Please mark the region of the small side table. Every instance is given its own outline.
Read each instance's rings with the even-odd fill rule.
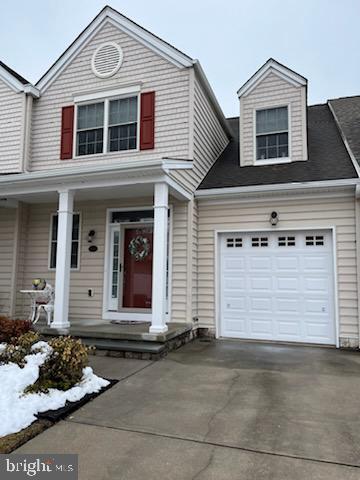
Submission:
[[[53,306],[52,302],[46,303],[44,300],[44,292],[40,290],[31,289],[29,290],[20,290],[20,293],[29,295],[31,303],[31,310],[30,314],[29,319],[35,325],[40,318],[41,308],[43,308],[47,315],[47,322],[49,326],[52,320]]]

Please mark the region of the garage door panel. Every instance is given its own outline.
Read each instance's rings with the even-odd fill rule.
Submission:
[[[279,297],[275,298],[276,309],[278,313],[283,314],[289,313],[291,314],[299,312],[300,308],[300,303],[298,299],[296,298],[282,298],[284,297],[278,298]]]
[[[303,284],[304,282],[304,288],[305,292],[308,292],[314,294],[323,294],[327,296],[329,295],[331,287],[329,284],[328,278],[326,277],[304,277]]]
[[[291,320],[284,321],[280,320],[278,323],[278,327],[277,327],[279,338],[286,336],[290,336],[293,338],[295,337],[300,338],[301,334],[301,328],[298,321],[289,321]]]
[[[272,289],[272,277],[270,276],[253,276],[255,277],[250,277],[250,287],[253,292],[260,291],[271,291]]]
[[[246,297],[236,296],[238,297],[232,297],[230,293],[230,291],[225,297],[225,305],[224,307],[227,314],[230,312],[228,311],[245,312],[246,310],[246,301],[247,301]]]
[[[260,255],[258,256],[250,256],[249,259],[249,268],[255,271],[264,271],[271,272],[272,270],[272,261],[271,257],[258,254]]]
[[[226,275],[223,279],[224,289],[227,291],[235,290],[237,291],[241,290],[245,290],[246,286],[246,278],[243,276],[235,277]]]
[[[281,275],[282,276],[275,277],[275,287],[276,291],[282,292],[283,291],[293,292],[295,293],[299,291],[300,283],[299,277],[287,276],[286,277]]]
[[[296,256],[288,256],[290,257],[282,256],[279,256],[275,257],[275,265],[276,269],[280,272],[297,272],[299,269],[299,258]]]
[[[335,344],[332,243],[331,232],[319,231],[289,232],[250,233],[232,234],[233,242],[226,242],[227,235],[222,235],[221,248],[221,277],[220,281],[221,291],[221,335],[231,337]],[[235,248],[235,238],[241,239],[241,248]]]
[[[251,331],[250,332],[252,337],[257,339],[259,334],[260,335],[268,336],[268,338],[271,338],[273,329],[272,322],[267,318],[266,317],[262,318],[250,317],[250,327]]]
[[[327,253],[326,255],[322,255],[314,256],[316,255],[308,256],[304,256],[303,259],[303,267],[305,271],[314,271],[322,273],[324,272],[328,272],[329,270],[329,262],[328,260],[329,256]]]
[[[257,311],[271,313],[273,309],[272,306],[272,298],[270,297],[251,297],[250,300],[250,304],[249,309],[250,307],[250,312],[259,312]]]
[[[225,259],[224,267],[225,271],[231,271],[235,270],[244,271],[245,269],[245,258],[241,257],[231,256],[227,256]]]

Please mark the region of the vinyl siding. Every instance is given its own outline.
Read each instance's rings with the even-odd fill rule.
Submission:
[[[81,214],[81,246],[79,271],[71,271],[70,300],[70,318],[75,318],[87,320],[98,320],[102,318],[104,271],[106,220],[106,209],[111,208],[119,208],[139,206],[152,206],[153,198],[141,198],[134,200],[111,200],[92,202],[76,202],[73,210]],[[32,279],[38,277],[44,278],[55,286],[55,272],[48,269],[50,224],[51,214],[56,212],[57,208],[56,204],[33,204],[28,206],[27,223],[23,223],[22,241],[23,257],[20,263],[21,275],[18,276],[18,290],[30,287]],[[186,321],[186,278],[187,266],[186,233],[186,204],[170,200],[173,206],[172,281],[172,321]],[[19,316],[27,316],[29,312],[29,301],[22,295],[18,295],[17,312]],[[96,234],[94,243],[98,248],[98,252],[89,252],[87,233],[94,228]],[[88,297],[87,293],[91,287],[94,291],[94,297]]]
[[[13,271],[13,259],[15,223],[16,210],[11,208],[0,208],[0,314],[8,315],[10,311],[11,286],[11,282]]]
[[[22,137],[22,123],[24,107],[24,101],[25,95],[22,93],[17,93],[6,84],[0,80],[0,174],[20,171],[20,164]]]
[[[39,99],[34,102],[31,149],[32,155],[31,170],[36,171],[80,165],[106,164],[132,158],[157,158],[166,156],[178,158],[188,158],[189,144],[189,69],[179,69],[127,35],[107,22],[70,63]],[[141,152],[133,151],[118,152],[114,154],[84,156],[74,160],[60,161],[60,143],[61,107],[73,103],[73,96],[85,92],[112,89],[131,84],[141,84],[141,91],[155,91],[155,149]],[[101,79],[95,76],[91,69],[92,54],[98,46],[107,41],[114,41],[121,45],[124,55],[123,63],[117,74],[107,79]]]
[[[193,160],[193,169],[190,171],[178,171],[172,175],[184,184],[192,191],[196,189],[203,179],[213,164],[227,145],[229,140],[205,92],[194,71],[192,71],[191,78],[190,97],[189,97],[191,113],[190,118],[190,142],[192,142],[191,149],[189,155]]]
[[[270,73],[247,95],[240,98],[240,137],[241,147],[240,158],[242,166],[249,166],[254,164],[255,152],[255,148],[254,141],[256,124],[254,110],[262,108],[269,108],[278,106],[289,105],[290,113],[289,137],[290,141],[290,153],[292,161],[306,160],[307,158],[306,128],[306,91],[304,86],[297,87],[286,81],[274,73]]]
[[[345,194],[341,197],[317,198],[303,198],[293,199],[289,197],[274,201],[271,197],[257,200],[256,202],[235,200],[227,202],[199,200],[199,218],[198,285],[199,315],[200,326],[215,328],[215,246],[214,239],[216,230],[253,230],[269,229],[269,213],[274,210],[278,212],[280,220],[279,227],[286,229],[316,228],[336,226],[336,232],[337,250],[336,254],[340,327],[340,337],[349,338],[358,338],[359,332],[357,301],[356,246],[355,235],[355,209],[354,196]]]

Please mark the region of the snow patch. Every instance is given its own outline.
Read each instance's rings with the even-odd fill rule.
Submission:
[[[52,349],[47,342],[40,341],[33,345],[32,349],[33,353],[25,357],[25,365],[22,369],[17,365],[13,363],[6,364],[0,366],[0,437],[13,433],[15,433],[28,426],[37,419],[35,414],[49,410],[55,410],[64,407],[67,401],[71,402],[78,401],[87,394],[98,392],[104,387],[109,385],[108,381],[95,375],[91,367],[84,367],[81,381],[69,390],[65,391],[50,388],[48,393],[36,393],[24,394],[24,390],[29,386],[35,383],[39,376],[39,368],[46,360],[51,353]],[[3,350],[3,344],[0,344],[0,351]]]

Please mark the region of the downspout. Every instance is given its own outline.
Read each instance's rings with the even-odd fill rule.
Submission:
[[[29,172],[30,162],[30,148],[31,126],[32,112],[33,98],[31,94],[26,94],[24,117],[23,121],[24,121],[23,141],[22,154],[22,160],[21,171],[26,173]]]
[[[357,297],[358,319],[358,331],[359,339],[358,344],[360,348],[360,185],[356,185],[355,196],[355,217],[356,239],[356,260],[357,282]]]

